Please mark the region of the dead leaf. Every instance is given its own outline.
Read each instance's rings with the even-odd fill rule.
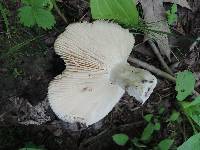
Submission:
[[[142,4],[144,19],[145,21],[148,26],[149,29],[156,31],[160,31],[159,33],[151,31],[151,32],[146,33],[146,36],[151,39],[154,39],[157,43],[160,50],[161,54],[165,55],[170,61],[170,54],[171,50],[169,46],[168,36],[164,33],[170,33],[169,27],[167,23],[165,11],[163,4],[161,0],[140,0],[141,6]]]
[[[182,7],[183,7],[187,8],[191,10],[191,8],[188,3],[187,0],[163,0],[163,2],[175,3],[181,6]]]

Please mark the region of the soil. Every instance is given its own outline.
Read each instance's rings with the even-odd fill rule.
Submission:
[[[50,81],[65,69],[65,65],[63,61],[54,51],[53,45],[56,38],[60,33],[64,31],[65,25],[58,15],[57,18],[57,23],[53,30],[47,31],[36,28],[25,28],[16,21],[16,11],[19,6],[18,0],[15,7],[10,1],[4,1],[6,7],[10,10],[9,25],[11,30],[10,35],[6,34],[5,27],[0,17],[0,150],[17,150],[23,147],[30,142],[50,150],[95,150],[128,149],[129,145],[122,147],[116,145],[112,140],[112,135],[116,133],[125,133],[132,138],[141,136],[143,130],[147,124],[143,118],[145,114],[151,113],[156,116],[160,116],[159,120],[161,124],[161,130],[153,135],[150,143],[147,143],[148,147],[154,147],[162,139],[172,136],[175,140],[174,145],[180,145],[184,140],[192,134],[192,130],[188,123],[184,117],[182,122],[177,124],[167,123],[166,120],[170,116],[171,110],[178,109],[175,102],[176,93],[174,89],[174,84],[162,78],[159,78],[159,84],[150,98],[144,105],[137,103],[134,99],[125,93],[118,104],[115,107],[103,120],[91,126],[87,127],[77,123],[73,124],[64,123],[58,119],[49,107],[45,108],[47,112],[45,119],[44,114],[37,114],[35,118],[30,114],[34,112],[33,107],[44,102],[46,104],[47,89]],[[178,33],[176,39],[172,39],[172,43],[181,49],[184,49],[182,53],[176,53],[180,60],[177,67],[172,67],[175,72],[188,69],[194,72],[200,77],[200,63],[199,58],[200,46],[198,45],[191,51],[187,51],[196,38],[200,36],[200,4],[199,0],[188,0],[193,11],[179,7],[178,12],[179,21],[174,27]],[[64,1],[58,5],[70,22],[83,21],[91,21],[91,17],[90,13],[89,4],[86,0],[73,0],[69,1]],[[136,52],[134,55],[140,59],[147,61],[159,68],[161,68],[158,60],[153,57]],[[38,116],[47,122],[40,125],[25,125],[25,121],[30,120],[38,121]],[[137,43],[141,43],[141,37],[137,36]],[[159,114],[161,108],[165,109],[163,113]],[[26,43],[29,38],[33,40]],[[166,3],[166,8],[170,5]],[[39,35],[38,39],[33,39]],[[22,47],[20,43],[24,43]]]

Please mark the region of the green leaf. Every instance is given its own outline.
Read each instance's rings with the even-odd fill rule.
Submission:
[[[171,25],[177,20],[177,16],[175,15],[169,15],[168,18],[168,24]]]
[[[119,134],[116,134],[112,136],[114,142],[119,145],[122,146],[126,144],[128,142],[129,138],[126,134],[121,134],[123,133]]]
[[[180,101],[184,100],[187,96],[191,95],[194,89],[195,83],[195,78],[192,72],[188,71],[183,71],[185,72],[179,72],[176,79],[176,90],[178,93],[176,97],[179,101]]]
[[[173,111],[169,119],[168,118],[166,122],[173,122],[177,120],[179,118],[180,114],[179,112],[175,111]]]
[[[50,10],[49,11],[53,9],[53,4],[51,0],[44,0],[43,6],[46,8],[48,9],[46,10]]]
[[[200,96],[198,96],[191,102],[184,102],[180,103],[182,104],[184,109],[186,109],[190,107],[196,106],[200,106]]]
[[[138,24],[138,19],[139,17],[135,2],[134,0],[90,0],[90,4],[92,17],[94,19],[105,19],[114,20],[118,22],[127,26],[137,26]]]
[[[163,140],[158,144],[159,150],[169,150],[174,141],[174,140],[169,139],[165,139]]]
[[[171,9],[166,12],[167,17],[168,21],[168,24],[171,25],[177,20],[177,13],[176,15],[177,11],[177,4],[174,3],[171,8]]]
[[[171,14],[173,14],[177,13],[177,4],[174,3],[171,8]]]
[[[180,146],[179,146],[177,150],[199,150],[200,146],[200,133],[199,133],[195,135],[194,135],[191,137]]]
[[[159,131],[160,129],[160,125],[161,127],[160,123],[156,123],[154,126],[154,130]]]
[[[19,13],[18,15],[20,19],[20,21],[24,26],[31,27],[37,24],[38,26],[43,28],[44,29],[50,29],[54,26],[55,22],[56,24],[55,19],[50,10],[45,9],[45,5],[47,4],[46,0],[23,0],[23,3],[26,5],[19,9]]]
[[[150,122],[153,116],[153,114],[148,114],[144,116],[144,119],[148,122]]]
[[[56,23],[54,17],[51,13],[50,11],[42,9],[37,9],[37,12],[35,12],[35,18],[36,22],[38,25],[38,26],[43,28],[44,29],[51,29],[54,24]]]
[[[32,7],[29,6],[25,6],[19,9],[19,14],[18,15],[20,19],[20,21],[23,25],[28,27],[32,27],[36,22],[34,17],[31,16],[33,16],[33,12]]]
[[[189,102],[181,103],[183,107],[186,114],[195,122],[200,126],[200,96],[199,96],[195,98],[196,99],[191,102]]]
[[[150,139],[154,131],[154,127],[155,128],[153,123],[149,122],[151,123],[148,123],[148,124],[145,128],[142,134],[141,139],[143,141],[151,140]]]

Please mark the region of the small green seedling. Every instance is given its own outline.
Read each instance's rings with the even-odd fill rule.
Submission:
[[[144,118],[148,123],[143,132],[140,140],[143,141],[148,141],[150,140],[152,135],[154,132],[155,131],[159,131],[160,129],[160,122],[159,124],[158,120],[156,116],[153,116],[153,114],[148,114],[144,116]],[[153,122],[154,120],[155,122],[155,123]]]
[[[184,102],[182,103],[183,109],[187,116],[189,116],[199,127],[200,125],[200,96],[196,97],[192,102]]]
[[[175,140],[169,139],[168,138],[163,140],[158,144],[158,149],[161,150],[169,150],[172,145],[174,141]]]
[[[150,114],[148,114],[144,116],[144,118],[148,123],[143,132],[140,138],[135,137],[132,139],[131,139],[125,134],[117,134],[113,135],[113,141],[117,144],[121,146],[123,146],[127,144],[129,140],[129,144],[131,144],[130,150],[139,149],[145,149],[149,147],[146,144],[150,143],[151,138],[154,132],[160,130],[161,126],[159,122],[160,117],[156,115]],[[153,147],[154,150],[169,150],[172,145],[174,141],[175,140],[167,138],[159,142],[159,144],[157,144],[154,146]],[[171,120],[176,120],[177,117],[171,117]],[[175,114],[175,112],[176,111],[173,111],[174,113],[171,114]],[[171,115],[174,116],[178,116],[176,115]]]
[[[4,7],[2,2],[0,2],[0,16],[2,16],[3,20],[4,23],[6,28],[6,32],[9,38],[10,38],[10,34],[9,23],[8,19],[9,13],[9,11]]]
[[[173,122],[177,121],[180,115],[180,112],[178,112],[174,110],[173,110],[171,115],[169,119],[166,120],[166,122]]]
[[[133,150],[135,147],[140,148],[144,148],[147,146],[145,145],[142,143],[141,143],[140,139],[136,138],[136,137],[132,139],[129,138],[128,135],[121,133],[117,134],[114,134],[112,137],[113,140],[117,145],[122,146],[126,145],[129,141],[130,143],[128,144],[131,144],[131,148],[130,146],[129,150]]]
[[[14,68],[13,73],[14,77],[16,78],[23,75],[24,72],[20,69],[16,68]]]
[[[159,131],[161,127],[161,126],[159,122],[159,117],[152,114],[148,114],[144,116],[144,118],[148,123],[143,132],[141,137],[139,138],[135,137],[132,139],[127,136],[127,135],[122,133],[113,135],[112,137],[114,142],[119,145],[122,146],[126,145],[129,141],[129,144],[132,146],[128,149],[133,150],[137,148],[138,149],[142,149],[147,148],[147,145],[146,145],[150,140],[152,135],[155,131]],[[157,145],[156,145],[155,149],[164,150],[168,150],[171,145],[172,145],[173,141],[174,140],[166,139],[162,141]],[[165,147],[166,149],[163,148]]]
[[[51,10],[53,8],[53,4],[52,4],[51,0],[22,0],[22,2],[24,6],[19,9],[19,13],[18,15],[20,19],[20,24],[21,22],[24,26],[31,27],[35,25],[37,25],[42,28],[45,29],[50,29],[54,26],[55,22],[56,24],[54,16],[52,15]]]
[[[174,3],[171,8],[171,9],[166,12],[168,24],[171,25],[175,22],[177,21],[177,4]]]
[[[177,75],[176,82],[176,91],[178,92],[177,97],[176,95],[177,100],[182,101],[188,96],[191,95],[194,90],[195,82],[195,78],[192,72],[185,70],[187,71],[181,72],[180,71]]]
[[[192,72],[186,70],[186,71],[178,73],[178,75],[176,81],[176,91],[178,92],[177,97],[177,99],[182,108],[182,110],[185,115],[188,119],[193,129],[195,134],[186,141],[180,146],[179,146],[177,150],[187,150],[191,149],[194,150],[198,150],[200,145],[200,135],[197,130],[194,124],[193,125],[193,120],[199,127],[200,125],[200,96],[197,96],[194,100],[190,101],[187,101],[186,98],[187,96],[191,95],[194,90],[195,84],[195,78]]]
[[[120,133],[121,134],[116,134],[112,136],[114,142],[119,145],[122,146],[123,146],[128,142],[129,138],[126,134]]]
[[[197,96],[194,100],[190,102],[185,100],[186,97],[190,95],[191,95],[194,90],[195,84],[195,78],[192,72],[186,70],[186,71],[178,73],[176,81],[176,91],[178,92],[177,96],[177,100],[181,101],[180,103],[184,112],[187,117],[189,117],[200,126],[200,96]]]

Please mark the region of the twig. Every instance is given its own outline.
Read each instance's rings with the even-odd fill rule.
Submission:
[[[148,40],[148,42],[151,46],[155,54],[158,58],[161,64],[164,68],[169,74],[173,75],[173,73],[164,60],[160,53],[155,44],[152,40]]]
[[[55,9],[58,14],[66,24],[68,24],[68,20],[66,18],[60,10],[56,3],[56,0],[51,0],[51,2],[52,2]]]
[[[176,78],[169,74],[157,68],[156,67],[142,61],[132,57],[130,57],[129,56],[128,61],[138,65],[150,71],[151,72],[155,73],[153,74],[157,74],[157,75],[167,79],[174,82],[176,81]]]
[[[171,69],[170,69],[164,60],[160,53],[155,44],[152,40],[148,40],[148,41],[152,48],[154,52],[158,58],[161,63],[161,64],[165,69],[167,72],[173,76],[175,76]],[[196,96],[200,95],[197,91],[196,92],[194,89],[193,94]],[[196,41],[195,46],[197,43],[200,39],[199,37]],[[173,78],[176,79],[172,81],[174,81],[177,79]],[[155,71],[154,73],[156,74]]]

